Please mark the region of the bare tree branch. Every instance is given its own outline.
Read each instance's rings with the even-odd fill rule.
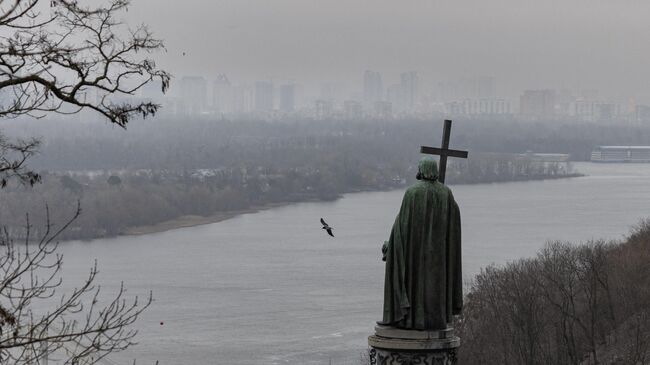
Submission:
[[[0,105],[0,116],[13,117],[26,114],[39,117],[48,112],[74,113],[84,109],[94,110],[119,126],[125,127],[134,116],[146,117],[155,114],[161,106],[150,102],[112,102],[112,98],[117,95],[131,96],[144,85],[153,81],[160,82],[162,93],[168,90],[171,75],[157,68],[156,63],[146,55],[165,49],[162,41],[155,39],[146,26],[141,25],[132,30],[118,20],[117,16],[128,8],[131,0],[107,0],[104,5],[94,6],[80,4],[72,0],[14,0],[0,7],[0,30],[4,29],[9,36],[0,37],[0,92],[10,96],[11,102],[6,105]]]
[[[133,117],[154,115],[161,106],[148,102],[114,102],[113,97],[123,95],[129,96],[151,81],[159,81],[163,93],[169,88],[170,75],[156,66],[147,56],[164,48],[163,43],[155,38],[144,25],[131,29],[116,19],[127,8],[131,0],[105,0],[101,5],[89,5],[73,0],[0,0],[0,93],[5,103],[0,105],[0,117],[33,116],[39,118],[50,112],[75,113],[85,109],[93,110],[124,129]],[[138,317],[152,302],[151,293],[145,301],[127,298],[123,285],[113,297],[106,300],[96,282],[97,264],[93,266],[80,286],[61,294],[63,257],[57,252],[57,237],[80,215],[79,203],[73,217],[58,227],[49,218],[49,206],[45,208],[46,221],[44,229],[33,229],[27,214],[20,244],[6,228],[0,228],[0,343],[0,364],[37,364],[53,352],[64,359],[63,364],[95,364],[110,354],[133,345],[137,331],[131,327]],[[31,186],[40,181],[40,176],[26,168],[25,164],[37,151],[39,144],[37,139],[10,141],[0,134],[0,189],[12,179]]]
[[[138,332],[131,326],[152,301],[151,294],[143,303],[136,297],[130,300],[126,298],[123,284],[112,299],[105,301],[100,297],[101,288],[96,285],[97,265],[91,268],[87,277],[78,288],[62,294],[57,292],[61,284],[62,255],[57,253],[58,244],[55,238],[80,215],[79,205],[72,218],[57,229],[48,218],[44,233],[39,237],[32,237],[29,221],[26,217],[25,244],[18,245],[5,229],[0,236],[0,248],[4,251],[0,257],[0,363],[32,364],[53,353],[65,359],[64,364],[94,364],[114,352],[124,350],[135,343],[134,338]],[[38,303],[51,303],[58,296],[57,304],[44,313],[36,310]]]
[[[11,179],[16,179],[22,183],[32,186],[41,180],[40,175],[30,170],[26,169],[26,161],[35,154],[40,144],[39,140],[33,139],[25,141],[10,142],[0,133],[0,189],[5,187]]]

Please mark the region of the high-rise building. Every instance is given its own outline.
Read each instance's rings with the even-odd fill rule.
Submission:
[[[234,91],[232,86],[229,80],[225,74],[221,74],[217,76],[217,79],[213,83],[213,106],[216,112],[224,114],[228,113],[232,113],[234,109]]]
[[[563,116],[570,116],[572,113],[572,106],[576,100],[576,99],[571,90],[564,88],[559,90],[556,94],[555,98],[556,106],[556,114]]]
[[[617,120],[621,115],[621,109],[619,104],[613,103],[597,103],[595,106],[595,121],[602,122],[611,122]]]
[[[408,111],[410,112],[414,110],[418,101],[418,96],[419,84],[418,75],[416,71],[410,71],[401,74],[400,77],[401,82],[400,84],[402,92],[402,101],[403,105],[401,106],[404,111]]]
[[[315,118],[320,120],[327,119],[331,118],[333,113],[333,102],[330,100],[316,100],[315,103]]]
[[[392,104],[391,102],[383,101],[379,101],[375,102],[374,107],[375,117],[379,119],[391,119],[393,115],[392,112]]]
[[[636,122],[645,123],[650,122],[650,106],[646,105],[635,105],[634,114],[634,118]]]
[[[536,117],[550,117],[555,115],[555,90],[525,90],[523,95],[520,96],[520,114],[525,116]]]
[[[274,104],[273,83],[270,81],[257,81],[255,84],[255,110],[258,112],[269,112],[273,110]]]
[[[363,98],[364,103],[368,106],[372,106],[376,101],[380,101],[384,100],[383,93],[383,87],[381,74],[378,72],[368,70],[364,72],[363,89]]]
[[[251,112],[253,107],[254,99],[254,94],[253,89],[249,86],[234,86],[233,89],[233,112],[237,114],[246,114]]]
[[[291,83],[280,85],[280,111],[287,113],[295,111],[295,84]]]
[[[449,115],[491,116],[496,115],[502,116],[511,114],[511,108],[510,103],[508,100],[500,98],[491,98],[473,99],[467,98],[462,100],[445,103],[445,113]]]
[[[363,111],[362,104],[355,100],[346,100],[344,103],[344,108],[345,116],[346,120],[359,120],[363,118]]]
[[[572,103],[571,115],[582,121],[593,121],[595,117],[596,110],[594,101],[586,100],[579,98]]]
[[[391,112],[393,109],[398,112],[405,112],[404,91],[401,84],[395,84],[387,87],[387,100],[391,106]],[[378,105],[376,102],[374,106]]]
[[[207,98],[207,82],[203,77],[191,76],[182,77],[181,84],[181,98],[183,102],[186,113],[193,115],[195,114],[199,114],[206,110]]]
[[[580,98],[571,104],[573,107],[571,115],[581,121],[594,122],[611,122],[616,121],[622,118],[624,113],[622,112],[621,105],[613,102],[602,102],[587,100]]]

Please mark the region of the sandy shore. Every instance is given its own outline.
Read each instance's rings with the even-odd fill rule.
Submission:
[[[288,205],[294,203],[275,203],[243,210],[224,212],[219,212],[209,216],[187,215],[153,225],[134,227],[130,228],[121,235],[140,235],[164,232],[175,229],[215,223],[236,217],[243,214],[247,214],[256,213],[260,211]]]

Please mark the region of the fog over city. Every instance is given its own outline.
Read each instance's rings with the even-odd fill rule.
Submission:
[[[549,365],[650,364],[650,46],[650,0],[0,0],[0,364],[314,365],[501,364]]]
[[[650,24],[647,20],[650,3],[642,1],[560,0],[532,1],[500,0],[427,1],[354,0],[346,1],[299,0],[254,0],[161,2],[157,0],[139,0],[134,3],[128,14],[131,19],[147,23],[166,43],[168,53],[160,56],[160,64],[173,72],[178,79],[185,75],[198,75],[213,78],[223,72],[234,82],[252,82],[265,79],[292,80],[311,90],[326,82],[342,83],[346,93],[360,92],[359,83],[364,70],[382,71],[387,83],[398,82],[400,72],[415,70],[421,74],[425,84],[479,75],[492,76],[498,80],[497,92],[502,96],[518,96],[523,89],[598,89],[604,98],[631,99],[650,103],[650,94],[646,89],[650,51],[647,46]]]

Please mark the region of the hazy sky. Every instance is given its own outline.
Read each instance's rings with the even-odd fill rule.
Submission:
[[[293,79],[306,84],[324,81],[339,81],[360,88],[363,70],[370,69],[382,71],[386,84],[396,81],[400,71],[417,70],[422,74],[424,83],[475,75],[496,76],[500,91],[511,92],[527,88],[544,88],[601,89],[601,95],[625,98],[634,96],[650,100],[650,0],[636,0],[332,0],[134,0],[128,15],[131,19],[149,24],[154,32],[166,41],[168,53],[160,57],[160,64],[178,76],[200,74],[211,77],[224,72],[235,82],[271,78],[277,80]]]

